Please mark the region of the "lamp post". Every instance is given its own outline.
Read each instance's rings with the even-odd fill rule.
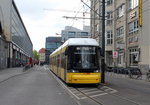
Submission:
[[[103,57],[101,63],[102,63],[101,66],[101,83],[105,83],[105,0],[102,0],[102,53]],[[100,2],[101,0],[98,1]]]

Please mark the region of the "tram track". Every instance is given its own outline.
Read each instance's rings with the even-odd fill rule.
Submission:
[[[113,89],[107,86],[103,86],[90,88],[91,90],[95,90],[96,91],[98,90],[103,93],[92,95],[90,95],[90,91],[91,93],[95,93],[93,92],[88,90],[84,90],[81,88],[76,86],[74,87],[72,86],[70,87],[63,82],[50,71],[49,73],[51,73],[54,77],[62,86],[62,87],[66,89],[69,93],[70,94],[74,97],[75,97],[76,102],[77,100],[78,105],[81,105],[80,102],[81,101],[85,99],[88,99],[92,101],[97,105],[107,105],[107,104],[99,100],[97,100],[99,99],[94,97],[98,97],[106,95],[109,95],[113,97],[115,97],[119,100],[124,101],[122,102],[126,102],[130,103],[127,105],[141,105],[141,104],[131,99],[124,97],[121,96],[116,94],[118,92],[114,90],[116,89]],[[112,89],[112,91],[109,90]],[[118,105],[120,105],[119,102]],[[83,97],[80,97],[81,96]]]
[[[122,100],[127,101],[134,104],[135,105],[140,105],[140,104],[128,98],[123,97],[116,94],[112,94],[107,92],[107,94],[121,99]]]
[[[93,98],[81,91],[77,88],[75,88],[85,96],[99,105],[106,105],[104,104],[101,102],[100,102],[97,100]]]
[[[87,94],[83,91],[78,88],[73,88],[75,89],[80,93],[85,96],[79,99],[82,99],[80,100],[84,99],[88,98],[93,101],[99,105],[107,105],[105,104],[99,100],[98,100],[95,98],[93,98],[97,96],[96,95],[89,96],[91,95]],[[127,101],[133,105],[142,105],[140,104],[139,103],[132,100],[128,98],[123,97],[116,94],[108,93],[110,92],[104,92],[106,93],[102,93],[99,95],[98,96],[109,95],[115,97],[117,97],[119,101],[120,98],[122,101]],[[96,88],[100,90],[102,89]],[[86,97],[87,98],[85,98],[85,97]]]

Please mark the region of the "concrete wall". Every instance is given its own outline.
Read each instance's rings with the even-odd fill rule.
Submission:
[[[141,29],[140,32],[141,33],[140,40],[141,56],[141,60],[140,65],[143,70],[147,71],[150,67],[150,9],[149,11],[150,4],[150,0],[147,0],[147,2],[146,0],[144,4],[143,2],[142,8],[143,6],[142,11],[143,9],[142,17],[143,15],[142,19],[143,23],[142,27],[139,28]]]

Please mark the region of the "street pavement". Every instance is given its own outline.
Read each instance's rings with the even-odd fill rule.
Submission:
[[[0,105],[150,105],[150,82],[148,82],[144,80],[139,80],[131,79],[126,76],[115,75],[111,75],[106,73],[106,84],[104,85],[100,85],[98,88],[89,86],[79,87],[73,87],[68,86],[56,77],[55,76],[54,74],[49,71],[48,66],[33,66],[35,67],[31,68],[24,72],[22,67],[16,68],[11,68],[3,70],[0,71]],[[89,96],[84,96],[87,95]]]
[[[1,70],[0,71],[0,82],[2,82],[6,80],[11,78],[12,77],[16,76],[23,73],[23,67],[17,67],[13,68],[8,68]]]
[[[10,78],[12,79],[7,79],[7,80],[0,83],[0,105],[77,105],[75,101],[71,101],[73,100],[70,96],[60,85],[56,80],[47,73],[43,67],[40,67],[36,66],[25,72],[27,73],[20,74],[19,68],[15,70],[18,71],[18,73],[11,73],[16,75],[18,76],[14,76]],[[10,76],[10,72],[7,74]],[[21,68],[20,70],[22,70]]]
[[[136,79],[131,79],[127,76],[115,75],[106,74],[106,81],[109,85],[109,87],[116,89],[118,92],[114,94],[119,98],[120,97],[124,98],[128,100],[132,100],[132,102],[138,105],[150,105],[150,82],[149,82],[144,79],[140,80]]]

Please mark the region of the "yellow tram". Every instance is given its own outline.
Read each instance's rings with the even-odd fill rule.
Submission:
[[[72,38],[68,40],[64,43],[64,44],[54,51],[50,56],[50,62],[49,66],[51,71],[64,81],[69,84],[96,84],[100,83],[101,80],[100,65],[99,61],[100,57],[100,49],[98,44],[96,40],[95,39],[87,38]]]

